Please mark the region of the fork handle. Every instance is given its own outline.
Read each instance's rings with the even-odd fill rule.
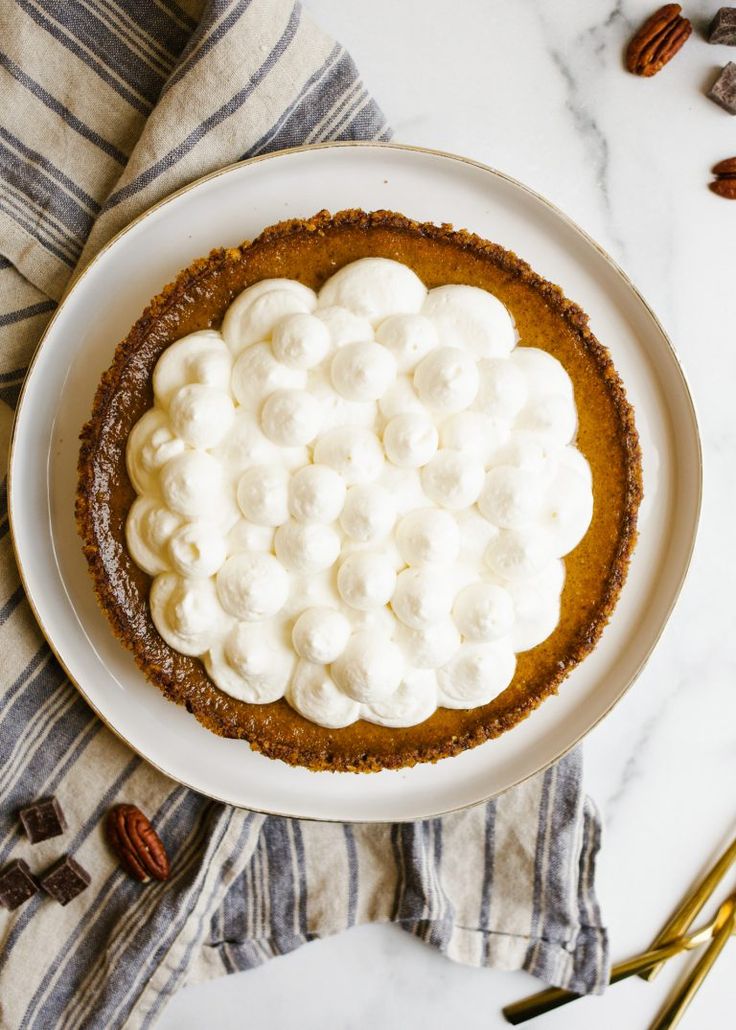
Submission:
[[[651,1025],[650,1030],[671,1030],[676,1027],[699,988],[710,971],[736,926],[736,909],[734,909],[728,918],[713,937],[708,947],[690,974]]]
[[[504,1007],[503,1014],[507,1022],[513,1025],[517,1025],[576,1000],[583,996],[560,988],[549,988]],[[663,962],[682,951],[688,946],[681,938],[647,951],[612,967],[609,984],[613,984],[628,977],[642,973],[653,965]]]

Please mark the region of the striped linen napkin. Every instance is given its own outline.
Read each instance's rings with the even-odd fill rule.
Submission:
[[[67,850],[92,874],[92,885],[67,908],[39,895],[14,912],[0,914],[0,1026],[14,1028],[150,1026],[179,985],[257,965],[306,942],[366,921],[393,921],[461,963],[527,970],[552,983],[583,992],[599,991],[608,976],[608,948],[592,886],[600,825],[581,789],[579,752],[491,803],[442,819],[391,826],[334,825],[267,817],[222,805],[176,785],[131,752],[101,724],[67,680],[41,636],[22,592],[11,551],[4,487],[0,527],[0,867],[21,856],[37,871]],[[116,0],[4,0],[0,26],[0,437],[6,442],[25,369],[46,323],[73,271],[132,218],[169,192],[218,167],[272,149],[330,139],[387,139],[389,129],[346,52],[313,24],[293,0]],[[136,803],[152,818],[174,859],[170,881],[141,887],[121,872],[103,839],[102,816],[115,801]],[[70,826],[64,837],[31,847],[20,832],[16,810],[36,798],[52,794],[60,798]]]

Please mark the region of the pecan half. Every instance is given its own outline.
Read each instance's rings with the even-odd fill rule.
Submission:
[[[678,52],[692,32],[692,26],[689,20],[681,16],[681,6],[677,4],[666,4],[654,13],[640,28],[631,41],[626,51],[626,68],[632,73],[640,76],[651,77],[661,70]]]
[[[731,157],[718,162],[712,169],[713,175],[727,177],[732,176],[736,177],[736,157]]]
[[[128,804],[120,804],[110,810],[107,817],[106,826],[108,840],[127,872],[136,879],[145,883],[151,878],[161,881],[167,879],[170,869],[169,860],[162,842],[147,817],[135,806]]]
[[[714,166],[712,171],[716,178],[709,185],[710,190],[726,199],[732,199],[736,200],[736,157],[732,157],[721,161]]]

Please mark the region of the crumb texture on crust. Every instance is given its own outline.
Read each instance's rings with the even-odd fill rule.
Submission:
[[[641,457],[633,412],[607,349],[592,335],[584,312],[516,255],[467,231],[411,220],[395,212],[349,210],[279,223],[237,248],[219,249],[194,262],[154,298],[116,350],[112,364],[100,382],[91,417],[82,431],[76,509],[77,523],[99,603],[119,640],[133,653],[140,669],[169,699],[183,705],[214,733],[248,740],[252,748],[274,758],[316,770],[375,771],[450,757],[507,731],[533,711],[595,646],[620,594],[635,541],[637,512],[642,494]],[[250,705],[226,695],[212,683],[199,660],[173,652],[156,633],[147,606],[150,578],[132,562],[125,544],[125,518],[135,495],[125,469],[125,446],[130,429],[152,402],[151,374],[159,356],[170,343],[195,330],[217,326],[233,298],[248,285],[265,278],[294,278],[316,289],[340,267],[363,256],[387,256],[411,266],[429,288],[451,282],[481,286],[496,294],[512,311],[524,345],[541,347],[560,359],[573,380],[580,421],[577,444],[592,468],[595,504],[593,521],[585,538],[566,559],[567,576],[559,625],[543,644],[518,656],[517,672],[510,686],[490,704],[469,711],[441,709],[419,726],[391,729],[360,722],[340,730],[329,730],[304,720],[283,700],[265,705]]]

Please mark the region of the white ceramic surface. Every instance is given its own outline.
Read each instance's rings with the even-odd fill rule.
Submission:
[[[435,814],[478,802],[531,775],[561,755],[608,711],[634,678],[663,628],[688,563],[699,508],[699,442],[687,388],[667,340],[649,309],[607,257],[569,221],[524,187],[480,165],[438,154],[378,146],[346,146],[287,153],[227,169],[167,200],[123,233],[86,271],[55,316],[28,376],[16,426],[11,473],[11,515],[26,588],[41,623],[74,681],[106,722],[132,746],[170,776],[214,797],[257,810],[321,819],[400,820]],[[613,619],[595,653],[573,672],[560,693],[520,726],[498,740],[437,764],[368,776],[310,772],[257,756],[242,742],[221,739],[204,730],[184,709],[171,705],[138,673],[129,654],[115,641],[96,604],[74,526],[73,503],[79,430],[89,411],[95,387],[115,348],[151,295],[192,259],[218,245],[235,244],[283,217],[307,215],[325,207],[393,208],[414,217],[466,226],[515,250],[546,276],[555,281],[590,314],[592,328],[610,348],[636,410],[644,457],[646,498],[640,514],[640,535],[630,576]]]

